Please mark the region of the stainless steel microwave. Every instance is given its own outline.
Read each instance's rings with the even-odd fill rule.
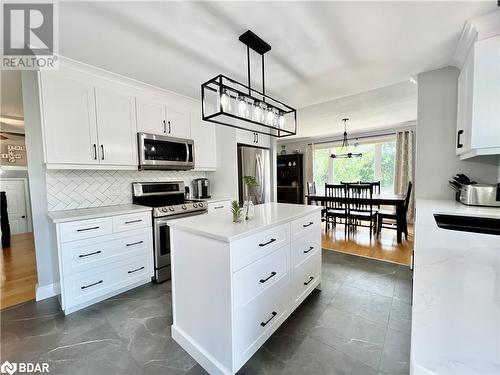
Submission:
[[[194,168],[194,140],[186,139],[172,137],[140,132],[138,133],[139,161],[139,169],[152,169],[175,170],[186,170]]]

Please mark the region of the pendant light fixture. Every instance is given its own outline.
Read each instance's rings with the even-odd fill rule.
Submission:
[[[248,83],[245,85],[221,74],[206,82],[201,85],[202,109],[202,119],[211,122],[222,125],[257,133],[269,135],[275,137],[283,137],[295,135],[297,128],[297,110],[265,94],[265,87],[264,54],[271,50],[271,46],[256,35],[252,31],[248,30],[238,38],[247,47],[247,67]],[[250,49],[261,55],[262,67],[262,92],[251,87]]]
[[[339,154],[331,154],[330,158],[335,159],[340,158],[344,158],[361,157],[363,153],[355,153],[349,152],[349,147],[347,133],[347,124],[348,118],[347,118],[342,119],[342,120],[344,124],[344,131],[342,144],[341,149]],[[345,147],[345,151],[343,154],[344,149]]]

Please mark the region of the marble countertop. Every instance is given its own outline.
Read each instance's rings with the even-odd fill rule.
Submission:
[[[433,213],[443,213],[460,215],[500,217],[500,209],[494,208],[468,207],[454,201],[416,200],[416,211],[413,300],[412,312],[411,355],[411,374],[500,374],[500,236],[445,230],[436,226]]]
[[[288,222],[321,210],[321,206],[313,206],[279,203],[267,203],[256,205],[254,218],[237,223],[232,223],[232,213],[225,211],[218,211],[206,214],[173,220],[168,224],[173,228],[181,230],[222,241],[230,242],[264,230],[270,227]]]
[[[133,204],[123,204],[125,205],[120,205],[97,207],[91,208],[56,211],[48,212],[48,216],[54,223],[58,223],[97,218],[125,214],[141,212],[152,211],[151,207],[144,206]]]

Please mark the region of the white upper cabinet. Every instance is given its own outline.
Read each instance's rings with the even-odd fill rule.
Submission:
[[[167,135],[180,138],[191,138],[190,119],[190,114],[188,110],[180,108],[172,107],[167,107],[166,112],[166,125]]]
[[[195,169],[200,170],[215,170],[217,166],[216,147],[216,137],[215,126],[213,123],[204,121],[201,118],[201,103],[197,101],[192,103],[191,110],[191,136],[194,141],[195,157]]]
[[[62,72],[54,71],[41,71],[40,80],[42,99],[43,133],[45,157],[46,163],[74,164],[98,164],[97,147],[97,132],[94,93],[94,88],[83,81],[71,78]]]
[[[191,138],[190,112],[187,108],[190,100],[180,97],[174,101],[168,97],[160,95],[142,96],[136,98],[137,118],[137,127],[139,132],[143,132],[169,136],[180,138]]]
[[[137,128],[139,132],[142,132],[156,134],[166,134],[166,117],[165,112],[166,108],[164,104],[160,102],[157,102],[152,98],[137,97],[136,100],[137,122]]]
[[[99,158],[101,164],[118,165],[132,165],[137,164],[137,130],[136,130],[134,97],[115,87],[114,89],[95,88],[95,92],[99,147]]]
[[[244,144],[257,147],[265,148],[269,148],[271,143],[270,136],[254,132],[237,129],[237,143]]]
[[[475,42],[472,46],[464,62],[459,78],[458,86],[456,152],[463,159],[481,155],[500,154],[500,35]]]

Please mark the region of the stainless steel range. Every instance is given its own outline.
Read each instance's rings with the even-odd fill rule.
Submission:
[[[200,200],[186,199],[184,183],[181,181],[170,181],[168,182],[159,182],[137,183],[132,183],[133,195],[133,203],[153,207],[152,215],[153,219],[154,252],[155,270],[155,281],[160,282],[170,279],[171,275],[170,262],[170,233],[168,224],[171,220],[194,215],[203,214],[207,212],[207,203]]]

